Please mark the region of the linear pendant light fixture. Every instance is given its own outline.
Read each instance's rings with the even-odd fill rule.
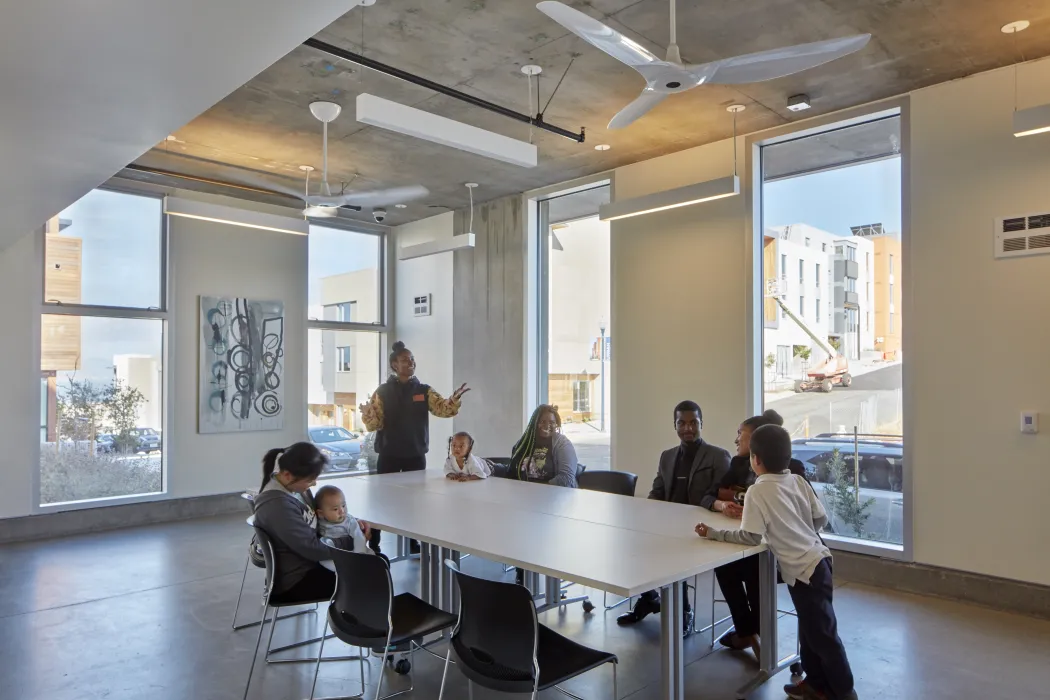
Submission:
[[[309,235],[309,222],[303,219],[299,219],[194,200],[169,196],[164,198],[164,213],[169,216],[181,217],[282,233],[301,235]]]
[[[536,145],[514,139],[366,93],[358,94],[356,102],[356,117],[359,122],[523,167],[535,167],[538,162],[538,151]]]
[[[1022,110],[1017,110],[1018,98],[1018,78],[1019,64],[1015,63],[1013,67],[1014,71],[1014,111],[1013,115],[1014,137],[1021,137],[1043,133],[1050,132],[1050,103]],[[1018,20],[1002,26],[1000,31],[1005,34],[1013,36],[1029,27],[1031,22],[1024,20]],[[1024,62],[1024,55],[1021,51],[1020,62]]]
[[[470,198],[470,216],[467,234],[455,235],[449,240],[428,242],[399,248],[398,259],[402,261],[416,258],[425,257],[437,254],[475,247],[475,235],[472,228],[473,220],[473,190],[478,187],[478,183],[466,183]]]
[[[726,109],[733,114],[733,134],[732,143],[734,163],[734,174],[730,176],[688,185],[676,189],[654,193],[630,199],[612,202],[599,206],[599,219],[603,221],[611,221],[683,207],[738,195],[740,191],[740,184],[737,172],[736,139],[736,115],[745,109],[744,105],[732,105]]]

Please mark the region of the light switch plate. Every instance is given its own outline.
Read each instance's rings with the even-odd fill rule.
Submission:
[[[1038,433],[1038,418],[1039,414],[1035,412],[1026,411],[1021,413],[1021,432],[1024,434],[1034,434]]]

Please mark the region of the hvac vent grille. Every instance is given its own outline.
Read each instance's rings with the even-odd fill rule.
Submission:
[[[1023,216],[1005,217],[997,220],[994,232],[994,254],[996,258],[1016,257],[1050,253],[1050,217],[1050,213],[1037,213]]]

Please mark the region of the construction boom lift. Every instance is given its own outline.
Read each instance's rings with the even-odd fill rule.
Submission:
[[[808,379],[796,380],[794,389],[797,394],[806,391],[818,390],[825,393],[830,393],[835,385],[849,387],[852,382],[852,376],[849,372],[849,363],[847,358],[840,353],[825,339],[819,336],[800,318],[792,312],[775,291],[770,296],[779,306],[785,315],[791,319],[827,354],[827,358],[807,372]]]

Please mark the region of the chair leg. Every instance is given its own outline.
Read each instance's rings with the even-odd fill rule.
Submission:
[[[269,606],[264,604],[261,619],[263,621],[260,625],[259,632],[254,650],[244,693],[244,700],[247,700],[251,681],[263,633],[265,626],[266,617]],[[276,618],[277,611],[275,608],[274,614]],[[276,619],[270,624],[275,625]]]
[[[614,661],[612,665],[613,667],[613,700],[618,700],[618,691],[617,674],[617,670],[618,662]]]
[[[328,626],[328,620],[326,615],[326,618],[322,633],[321,645],[318,653],[317,662],[315,665],[315,671],[311,688],[310,700],[314,700],[316,685],[323,653],[324,644]]]
[[[268,644],[265,653],[265,657],[268,662],[271,651],[272,642],[278,620],[279,608],[274,608],[274,618],[271,624],[270,633],[268,639]]]
[[[384,649],[383,661],[381,661],[381,664],[377,682],[377,688],[375,696],[375,700],[381,700],[382,683],[384,675],[382,664],[385,663],[385,656],[389,653],[389,649],[391,645],[392,629],[391,625]]]
[[[361,690],[360,696],[363,700],[366,689],[364,678],[365,672],[365,665],[364,660],[367,653],[366,649],[358,647]]]
[[[250,556],[247,556],[240,586],[236,602],[235,609],[233,616],[232,629],[236,631],[237,627],[236,622],[245,583],[247,571],[251,562]]]

